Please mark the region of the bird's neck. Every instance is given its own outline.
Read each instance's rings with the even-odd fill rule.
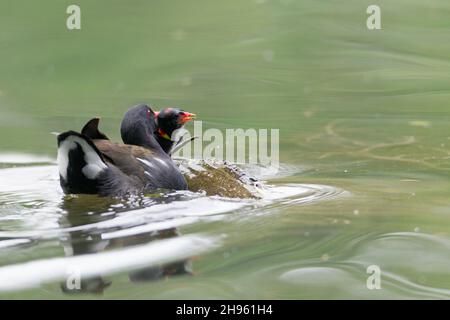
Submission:
[[[158,137],[165,140],[172,141],[171,138],[171,133],[173,132],[168,132],[159,127],[158,127],[156,131]]]
[[[151,128],[143,121],[138,121],[133,123],[129,126],[127,126],[123,129],[121,133],[123,142],[126,144],[130,144],[139,146],[154,150],[161,150],[161,148],[153,133]]]
[[[170,138],[169,136],[169,140],[165,135],[160,135],[159,133],[157,133],[156,138],[157,141],[165,153],[169,153],[174,143]]]

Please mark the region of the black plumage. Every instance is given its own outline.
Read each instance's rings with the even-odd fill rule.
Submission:
[[[161,147],[155,137],[157,126],[154,113],[145,103],[134,107],[127,111],[121,125],[121,135],[125,144],[112,142],[102,133],[98,130],[99,118],[92,119],[84,127],[81,134],[71,131],[58,135],[58,160],[60,171],[61,186],[66,193],[96,193],[103,196],[122,196],[128,194],[148,193],[160,189],[183,190],[187,189],[186,181],[179,170],[170,157]]]
[[[166,153],[171,154],[174,147],[182,141],[175,142],[172,137],[174,132],[179,129],[182,128],[185,123],[192,120],[196,118],[196,115],[180,109],[173,107],[169,108],[166,108],[156,113],[156,120],[157,126],[155,134],[156,140],[158,143]]]

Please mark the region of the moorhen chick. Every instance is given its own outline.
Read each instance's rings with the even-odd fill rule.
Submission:
[[[208,195],[216,195],[233,198],[255,198],[259,197],[255,187],[257,180],[249,176],[245,171],[234,165],[225,162],[215,161],[199,161],[192,167],[188,159],[179,159],[174,160],[177,165],[183,168],[182,172],[188,184],[188,190],[196,192],[204,192]],[[157,125],[156,139],[166,153],[172,155],[175,151],[196,138],[195,136],[183,142],[183,136],[176,142],[172,140],[172,135],[175,130],[179,129],[188,121],[195,119],[196,115],[176,108],[167,108],[155,113]]]
[[[182,137],[176,143],[172,139],[172,134],[177,130],[183,127],[183,125],[192,120],[196,118],[195,114],[187,112],[178,108],[165,108],[159,112],[155,112],[155,117],[157,125],[156,135],[156,139],[162,148],[166,153],[171,154],[174,150],[173,148],[179,145],[184,137]],[[189,139],[193,140],[194,138]]]
[[[177,165],[183,168],[182,172],[187,182],[190,191],[199,192],[204,192],[208,195],[216,195],[233,198],[258,198],[257,190],[255,187],[257,180],[250,176],[244,171],[238,167],[227,162],[198,160],[194,166],[191,166],[189,160],[180,158],[174,160]],[[157,125],[156,138],[158,142],[166,153],[172,155],[175,151],[196,138],[195,136],[183,142],[183,136],[176,142],[172,140],[172,135],[175,130],[179,129],[189,120],[195,119],[196,115],[176,108],[167,108],[155,113]]]
[[[187,190],[187,183],[183,176],[168,154],[163,149],[156,139],[155,134],[158,130],[154,111],[144,104],[140,104],[127,111],[121,125],[121,133],[124,144],[111,142],[106,136],[98,130],[99,119],[93,119],[86,124],[81,133],[68,131],[58,135],[58,162],[61,186],[65,193],[86,194],[98,194],[102,196],[122,196],[126,195],[152,192],[159,188],[175,190]]]

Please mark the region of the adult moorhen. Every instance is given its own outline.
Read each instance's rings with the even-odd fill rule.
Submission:
[[[156,140],[166,154],[171,155],[173,151],[181,147],[185,144],[195,139],[197,137],[193,137],[183,142],[183,136],[176,141],[172,141],[172,136],[175,131],[183,127],[187,122],[196,118],[195,114],[176,108],[166,108],[159,111],[154,111],[156,126],[154,134]],[[103,139],[110,140],[104,133],[100,132],[98,128],[99,122],[99,118],[93,118],[82,128],[82,134],[92,139]],[[122,139],[124,143],[141,146],[142,141],[140,141],[128,135],[128,129],[132,120],[126,114],[122,122],[123,130],[121,130]]]
[[[98,194],[102,196],[123,196],[129,194],[149,193],[158,189],[184,190],[188,188],[186,181],[170,157],[159,144],[155,136],[158,130],[154,111],[144,104],[140,104],[127,111],[121,125],[121,133],[124,144],[111,142],[106,136],[98,130],[99,119],[93,119],[86,124],[81,134],[73,131],[68,131],[58,135],[58,162],[61,186],[65,193],[86,194]]]

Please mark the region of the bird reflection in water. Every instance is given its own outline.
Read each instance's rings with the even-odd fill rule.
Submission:
[[[104,229],[98,228],[90,228],[89,225],[110,220],[116,217],[120,212],[129,210],[131,208],[109,209],[121,201],[113,198],[105,198],[89,195],[81,195],[77,196],[66,196],[61,205],[66,214],[58,221],[63,228],[75,228],[60,239],[66,256],[73,256],[98,253],[109,250],[117,250],[121,248],[146,244],[152,241],[171,238],[180,236],[177,228],[170,228],[109,239],[102,239],[102,233],[122,230],[126,227],[116,226]],[[177,275],[192,275],[191,262],[186,260],[156,266],[154,265],[129,272],[128,277],[131,282],[138,282],[153,281]],[[79,285],[74,287],[66,281],[61,283],[61,290],[68,294],[84,293],[101,294],[113,283],[101,275],[85,278],[81,275]]]

